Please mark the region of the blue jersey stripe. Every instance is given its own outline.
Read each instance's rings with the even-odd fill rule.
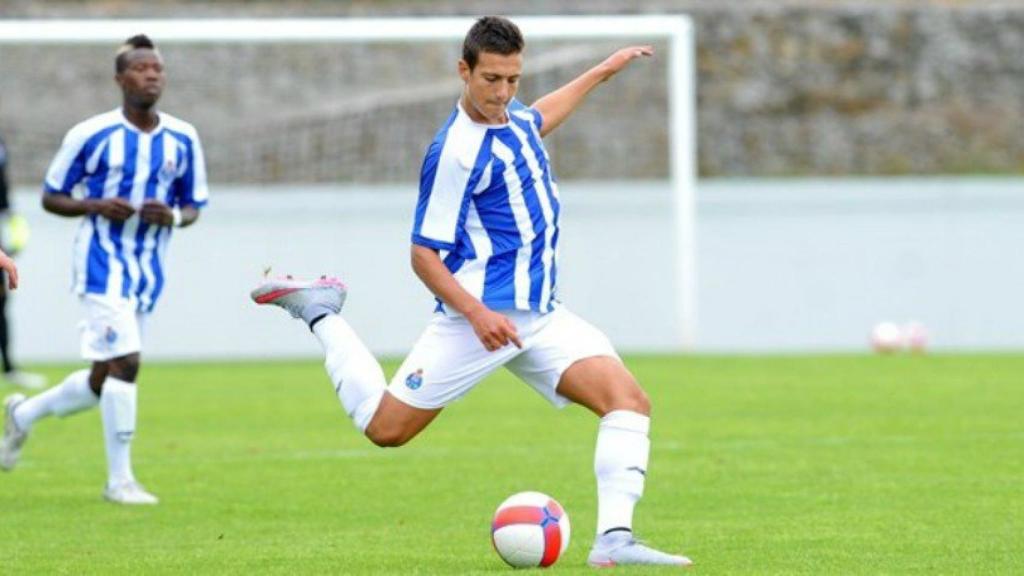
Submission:
[[[151,264],[154,275],[154,287],[151,298],[151,302],[148,311],[151,311],[159,297],[163,289],[164,283],[164,277],[159,246],[160,246],[161,236],[165,234],[170,237],[170,229],[165,227],[161,227],[156,230],[155,243],[158,248],[153,250],[150,264]]]
[[[124,130],[124,158],[121,178],[118,188],[118,197],[130,201],[132,189],[137,168],[136,166],[138,155],[138,135],[133,131]],[[112,221],[109,228],[110,232],[110,240],[114,248],[114,255],[120,263],[122,272],[121,283],[121,296],[127,298],[131,293],[131,286],[133,282],[129,269],[127,259],[125,255],[122,236],[125,225],[123,221]]]
[[[150,168],[144,195],[145,200],[155,199],[157,195],[157,189],[163,162],[165,131],[152,138],[150,153]],[[137,262],[143,264],[142,257],[144,249],[145,237],[150,227],[147,223],[140,220],[136,231],[134,257]],[[135,292],[136,297],[142,296],[148,284],[147,275],[140,270],[140,277]]]
[[[492,246],[492,253],[497,254],[518,250],[523,245],[509,199],[503,174],[506,166],[498,157],[492,160],[491,179],[489,190],[475,197],[474,203],[482,225],[488,236]]]
[[[110,270],[109,255],[102,246],[100,232],[98,225],[98,216],[91,214],[92,229],[87,258],[86,268],[87,272],[86,289],[88,293],[106,294]],[[92,198],[98,198],[102,197],[109,166],[109,146],[105,146],[96,171],[90,178],[88,182],[88,195]]]
[[[488,259],[485,270],[485,277],[482,301],[493,309],[510,308],[515,308],[515,268],[517,257],[517,251],[511,251],[499,255],[495,255]]]
[[[544,233],[547,224],[538,198],[533,174],[523,154],[522,144],[517,136],[511,131],[502,131],[498,137],[515,155],[515,170],[521,184],[521,191],[530,217],[532,229],[535,236],[531,244],[531,253],[529,269],[530,287],[528,299],[533,309],[539,309],[544,277],[544,267],[542,258],[545,242]]]
[[[93,230],[90,236],[86,267],[88,271],[86,282],[86,293],[96,293],[101,294],[106,293],[109,274],[109,256],[100,244],[99,232],[97,228],[97,216],[93,214],[90,218]]]

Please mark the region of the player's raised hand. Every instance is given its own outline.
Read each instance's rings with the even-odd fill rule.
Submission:
[[[518,336],[516,326],[507,316],[493,311],[485,307],[481,307],[476,310],[467,314],[467,319],[473,327],[476,334],[486,349],[493,352],[511,343],[517,347],[522,349],[522,343]]]
[[[117,197],[100,199],[90,200],[90,212],[98,214],[112,221],[122,221],[126,220],[135,214],[135,209],[127,199]]]
[[[606,59],[601,65],[607,72],[605,79],[609,78],[623,69],[634,60],[640,58],[653,56],[654,50],[652,46],[646,45],[641,46],[631,46],[618,50]]]
[[[175,223],[172,209],[166,204],[157,200],[151,199],[145,201],[141,209],[140,214],[141,219],[146,223],[161,226],[171,226]]]
[[[8,287],[12,290],[16,289],[18,285],[18,271],[14,262],[11,258],[1,251],[0,252],[0,268],[8,275]]]

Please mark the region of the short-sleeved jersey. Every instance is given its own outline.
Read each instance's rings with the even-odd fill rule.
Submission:
[[[557,256],[560,204],[557,186],[540,134],[543,119],[538,111],[513,101],[508,108],[508,123],[501,125],[476,124],[458,104],[427,150],[421,173],[419,196],[412,235],[412,243],[439,250],[446,266],[463,288],[493,310],[531,310],[543,313],[550,312],[556,305]]]
[[[91,118],[75,126],[69,131],[48,170],[44,184],[45,193],[71,195],[79,183],[83,184],[82,194],[88,198],[123,198],[139,209],[145,200],[155,199],[174,207],[194,206],[198,208],[207,204],[208,196],[204,156],[196,130],[189,123],[160,112],[158,126],[150,133],[140,131],[125,118],[121,110],[117,109]],[[77,294],[103,294],[135,300],[140,311],[151,312],[162,291],[165,279],[163,262],[172,228],[145,224],[137,213],[123,222],[115,222],[95,214],[83,219],[74,243],[73,270],[73,288]]]

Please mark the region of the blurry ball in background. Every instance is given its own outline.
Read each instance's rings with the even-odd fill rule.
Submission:
[[[870,337],[870,343],[873,350],[878,353],[886,354],[899,351],[903,345],[903,332],[899,325],[892,322],[880,322],[873,327]]]
[[[908,349],[913,352],[922,353],[927,350],[928,342],[928,335],[926,329],[921,323],[912,321],[907,323],[903,327],[903,340]]]

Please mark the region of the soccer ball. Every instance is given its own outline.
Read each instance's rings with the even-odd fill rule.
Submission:
[[[551,497],[539,492],[521,492],[511,496],[499,505],[493,517],[491,531],[494,548],[504,561],[515,568],[552,566],[568,546],[570,535],[570,522],[567,514],[559,503]]]
[[[880,322],[871,330],[870,342],[874,351],[880,353],[890,353],[895,352],[901,349],[904,343],[903,332],[899,326],[891,322]]]

